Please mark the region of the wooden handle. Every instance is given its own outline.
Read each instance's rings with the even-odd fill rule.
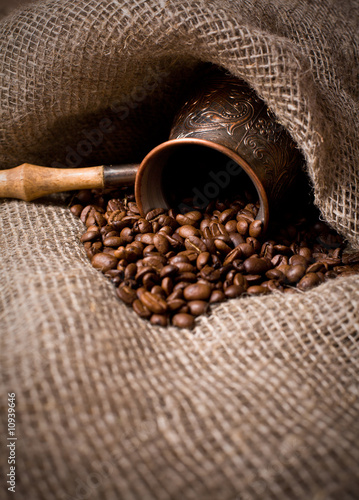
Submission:
[[[0,171],[0,197],[12,198],[16,198],[28,201],[50,194],[60,192],[81,189],[104,188],[103,171],[104,167],[101,166],[77,169],[69,169],[49,168],[25,163],[12,169]]]

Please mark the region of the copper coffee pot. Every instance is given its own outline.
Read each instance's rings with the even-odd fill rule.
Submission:
[[[136,201],[142,214],[153,208],[161,207],[182,210],[192,206],[203,208],[213,199],[223,195],[228,189],[238,193],[250,184],[257,192],[261,204],[257,219],[261,219],[265,230],[269,221],[269,211],[281,201],[295,181],[301,169],[303,158],[288,133],[254,91],[243,81],[221,71],[205,73],[200,83],[191,93],[190,98],[185,101],[174,120],[169,139],[149,152],[140,165],[101,166],[77,169],[54,169],[25,164],[10,170],[0,171],[0,196],[31,200],[55,192],[82,189],[115,187],[134,184]]]

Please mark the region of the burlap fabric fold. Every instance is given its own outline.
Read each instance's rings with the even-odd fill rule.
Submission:
[[[0,345],[1,375],[1,498],[8,498],[9,448],[7,416],[7,393],[16,393],[16,499],[228,500],[283,499],[343,500],[359,498],[359,380],[358,376],[359,284],[358,277],[338,278],[307,293],[236,299],[214,307],[210,315],[197,320],[194,332],[148,325],[117,300],[113,286],[89,264],[79,239],[85,227],[70,212],[64,197],[52,197],[32,203],[10,200],[1,200]],[[63,167],[138,160],[155,145],[165,139],[181,93],[206,62],[220,65],[248,82],[266,102],[301,147],[321,215],[358,249],[359,151],[358,122],[358,2],[318,1],[213,0],[209,1],[40,0],[6,15],[0,23],[1,169],[27,162]]]

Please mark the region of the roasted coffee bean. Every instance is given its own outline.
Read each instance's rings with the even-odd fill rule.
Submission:
[[[246,242],[247,243],[241,243],[238,247],[241,251],[243,258],[248,258],[254,254],[255,253],[254,249],[252,245]]]
[[[280,265],[288,265],[289,260],[288,257],[280,254],[276,254],[271,260],[271,265],[272,263],[273,267],[277,267]]]
[[[153,243],[158,251],[162,254],[166,254],[169,250],[170,249],[170,245],[168,239],[164,236],[158,233],[159,234],[155,234],[153,241]]]
[[[233,219],[236,215],[236,210],[235,210],[232,208],[227,208],[229,209],[225,209],[219,216],[219,222],[222,224],[226,224],[229,220]]]
[[[306,273],[315,273],[324,269],[325,267],[325,266],[324,262],[316,262],[307,267]]]
[[[165,213],[165,209],[161,208],[157,208],[152,210],[147,213],[145,218],[146,220],[151,222],[153,221],[161,215]]]
[[[131,263],[125,268],[124,277],[126,279],[133,278],[136,276],[137,272],[137,266],[135,263]]]
[[[299,289],[303,291],[308,290],[320,284],[322,280],[318,277],[317,273],[311,272],[309,272],[300,280],[297,286]]]
[[[122,245],[123,245],[124,241],[121,237],[115,236],[108,236],[103,240],[103,244],[106,246],[117,248]]]
[[[342,263],[345,265],[350,264],[354,264],[359,263],[359,252],[354,252],[352,253],[347,253],[342,256]]]
[[[298,265],[300,265],[306,267],[308,263],[307,259],[304,256],[297,254],[290,256],[288,263],[293,266]]]
[[[81,240],[82,244],[83,243],[96,240],[100,236],[100,232],[97,230],[88,230],[82,235]]]
[[[178,273],[178,267],[174,265],[168,264],[161,269],[160,276],[161,278],[172,277]]]
[[[115,256],[114,254],[115,250],[112,248],[108,247],[104,247],[102,251],[103,251],[103,253],[109,254]]]
[[[240,216],[238,217],[237,218],[237,231],[240,235],[245,236],[248,234],[249,226],[248,220]]]
[[[233,263],[233,261],[237,260],[238,259],[242,259],[240,258],[244,256],[243,251],[241,246],[242,244],[240,244],[228,253],[225,258],[223,264],[226,265]],[[246,245],[246,243],[242,243],[244,244],[242,245]]]
[[[100,269],[103,273],[111,269],[116,268],[118,262],[117,258],[111,255],[104,253],[97,253],[92,257],[91,262],[92,266],[96,268],[96,269]]]
[[[162,287],[163,286],[158,285],[154,285],[151,289],[151,293],[159,296],[164,299],[168,298],[167,297],[167,295],[165,291]]]
[[[177,264],[177,263],[181,262],[190,263],[190,261],[187,255],[184,255],[181,251],[181,254],[179,254],[169,259],[169,264],[176,266]]]
[[[186,328],[190,329],[193,328],[194,324],[194,319],[195,319],[193,315],[186,313],[178,313],[173,316],[172,321],[173,326],[175,326],[181,328]]]
[[[196,270],[195,266],[194,266],[189,262],[179,262],[175,264],[175,266],[177,269],[179,273],[194,273]]]
[[[242,195],[233,200],[212,200],[203,211],[194,209],[184,214],[161,208],[151,210],[145,217],[141,217],[133,195],[128,188],[124,188],[125,195],[123,200],[118,199],[110,191],[92,190],[91,195],[84,190],[77,196],[71,211],[80,217],[88,229],[81,237],[86,253],[95,267],[101,270],[117,287],[117,295],[126,303],[132,306],[136,313],[157,325],[176,324],[180,326],[193,325],[195,315],[203,314],[210,304],[245,295],[257,295],[274,292],[294,293],[296,288],[304,291],[338,276],[348,277],[359,272],[359,252],[344,252],[343,239],[325,224],[301,215],[296,218],[283,212],[282,221],[275,222],[270,228],[271,234],[263,241],[263,223],[257,219],[260,204],[245,188]],[[183,201],[188,205],[192,203],[189,199]]]
[[[225,224],[225,228],[228,233],[236,233],[237,229],[237,221],[235,220],[228,220]]]
[[[188,302],[189,312],[194,316],[198,316],[204,314],[208,309],[208,302],[200,300],[194,300]]]
[[[213,290],[210,296],[209,302],[210,304],[214,303],[218,303],[224,301],[226,297],[223,291],[216,289],[217,290]]]
[[[154,271],[152,272],[147,273],[143,276],[142,281],[142,283],[144,287],[148,290],[149,290],[154,286],[160,282],[160,279],[158,275]]]
[[[199,270],[200,270],[207,265],[210,260],[211,254],[208,252],[203,252],[199,254],[196,260],[196,265],[198,269]]]
[[[247,293],[250,295],[260,295],[268,293],[268,289],[267,288],[260,285],[254,285],[249,287],[248,286]]]
[[[253,255],[244,261],[243,266],[244,264],[245,271],[249,274],[264,274],[268,271],[271,266],[269,259],[262,257],[262,258],[255,255]]]
[[[236,273],[233,279],[233,283],[234,285],[243,287],[243,288],[245,291],[248,286],[247,278],[240,273]]]
[[[152,317],[151,315],[150,319],[151,324],[158,326],[166,327],[168,324],[168,318],[166,315],[162,314],[152,314]]]
[[[201,277],[211,282],[215,282],[219,280],[221,274],[219,270],[217,268],[217,270],[212,267],[208,265],[206,265],[201,269],[200,274]]]
[[[194,226],[198,224],[202,217],[202,216],[201,212],[197,211],[189,211],[191,212],[187,212],[185,215],[179,214],[177,215],[176,220],[181,226],[188,225],[192,225]]]
[[[250,224],[249,229],[249,236],[256,238],[260,237],[262,233],[263,229],[263,224],[261,220],[255,220]]]
[[[153,313],[160,314],[164,314],[167,310],[167,304],[165,300],[159,296],[151,293],[152,292],[146,291],[141,295],[140,299],[143,304]]]
[[[174,278],[176,283],[181,282],[193,283],[196,282],[197,278],[195,273],[189,272],[183,272]]]
[[[225,289],[224,293],[227,298],[234,298],[238,297],[244,293],[245,291],[244,287],[240,285],[233,285],[235,284],[231,285]]]
[[[282,283],[286,280],[284,273],[277,268],[273,268],[275,269],[271,269],[266,272],[265,275],[269,280],[277,280]]]
[[[150,233],[152,232],[152,226],[150,222],[144,218],[139,218],[135,223],[133,227],[134,231],[141,233],[141,234]]]
[[[132,306],[133,302],[137,299],[137,296],[136,291],[128,286],[124,285],[125,286],[119,286],[116,291],[117,291],[117,294],[121,300],[125,303]]]
[[[231,247],[224,242],[223,240],[219,239],[215,239],[214,242],[216,249],[220,252],[225,255],[228,255],[231,251]]]
[[[168,277],[163,278],[161,284],[161,286],[167,296],[168,296],[172,293],[173,289],[174,286],[173,281],[170,277],[166,276]]]
[[[184,290],[184,298],[189,301],[194,300],[206,300],[210,297],[211,293],[211,286],[210,288],[209,284],[206,284],[200,282],[187,286]]]
[[[176,230],[179,235],[183,238],[187,238],[191,236],[200,236],[201,234],[201,232],[196,228],[192,225],[185,225],[181,226]]]
[[[180,309],[184,306],[186,305],[186,301],[182,299],[179,298],[175,299],[167,300],[167,305],[170,311],[176,311]]]
[[[286,273],[286,278],[288,282],[288,283],[293,284],[299,282],[299,280],[303,277],[306,272],[306,266],[300,264],[296,264],[291,266],[290,267]]]
[[[208,250],[206,245],[205,244],[201,239],[196,236],[190,236],[185,239],[185,245],[186,249],[190,251],[195,252],[198,254],[202,252],[204,252]]]
[[[140,299],[136,299],[132,304],[132,306],[136,314],[142,318],[149,319],[152,315],[151,311],[144,305]]]

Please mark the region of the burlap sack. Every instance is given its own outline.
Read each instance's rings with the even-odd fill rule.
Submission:
[[[7,421],[7,393],[16,392],[16,498],[22,499],[189,500],[314,499],[358,499],[359,384],[358,379],[359,282],[357,277],[336,279],[304,294],[235,299],[215,307],[210,316],[199,318],[194,332],[150,326],[117,300],[113,286],[89,264],[79,239],[84,229],[60,196],[34,202],[1,201],[1,293],[1,498],[7,498],[10,448]],[[317,203],[324,217],[358,249],[358,171],[359,145],[357,112],[358,88],[358,1],[213,0],[209,1],[39,0],[36,4],[18,9],[0,22],[1,168],[8,168],[24,162],[52,165],[74,166],[139,160],[151,147],[165,139],[180,93],[204,62],[221,65],[253,86],[296,140],[304,154]]]

